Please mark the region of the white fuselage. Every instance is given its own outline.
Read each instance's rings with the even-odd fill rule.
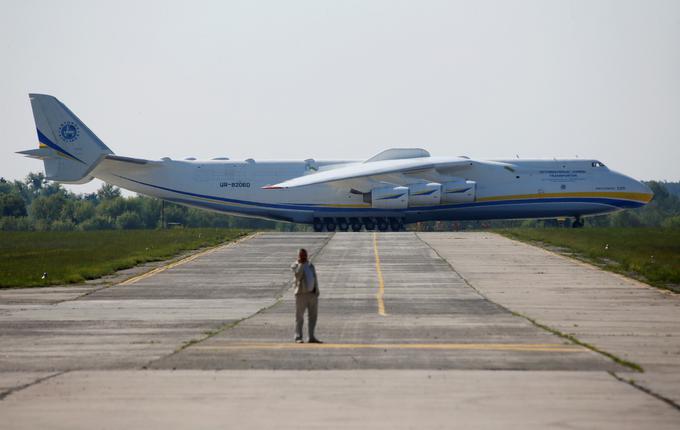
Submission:
[[[286,189],[262,189],[262,187],[294,178],[360,162],[350,161],[330,161],[309,163],[304,161],[241,161],[219,160],[204,161],[174,160],[150,161],[145,164],[104,159],[92,172],[93,176],[132,191],[182,204],[225,213],[311,224],[315,219],[396,217],[405,223],[434,220],[506,219],[581,216],[605,213],[645,205],[651,198],[653,193],[644,184],[627,176],[610,170],[596,160],[497,160],[501,163],[480,162],[466,171],[464,178],[476,182],[476,194],[472,202],[460,203],[444,203],[423,206],[413,205],[400,209],[382,209],[374,207],[360,194],[351,192],[347,186],[337,186],[330,183]],[[440,162],[446,158],[432,157],[433,162]]]

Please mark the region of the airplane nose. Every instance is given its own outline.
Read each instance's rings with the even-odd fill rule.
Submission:
[[[636,179],[631,178],[631,179],[635,184],[635,186],[631,188],[637,190],[635,191],[641,194],[646,195],[645,199],[647,204],[651,201],[654,196],[654,194],[651,188],[643,182],[635,180]]]

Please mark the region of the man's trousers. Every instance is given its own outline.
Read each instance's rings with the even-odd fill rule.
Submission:
[[[308,321],[309,325],[308,330],[310,340],[315,338],[314,333],[317,320],[318,308],[318,297],[313,293],[303,293],[295,296],[296,302],[296,316],[295,333],[296,339],[301,339],[302,335],[305,309],[308,313]]]

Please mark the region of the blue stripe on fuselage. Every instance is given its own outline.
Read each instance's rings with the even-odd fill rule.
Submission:
[[[415,207],[399,210],[401,212],[415,212],[444,210],[458,208],[528,204],[555,203],[575,203],[579,202],[590,203],[597,203],[622,208],[637,208],[646,204],[636,201],[595,197],[591,198],[585,197],[571,197],[569,198],[549,198],[506,200],[443,205]],[[177,190],[136,180],[118,175],[114,175],[119,178],[150,187],[179,194],[198,198],[209,199],[230,203],[267,208],[290,210],[298,210],[321,212],[395,212],[394,209],[361,208],[331,207],[316,206],[315,204],[282,204],[255,202],[201,194]],[[230,212],[237,212],[237,210],[230,210]]]

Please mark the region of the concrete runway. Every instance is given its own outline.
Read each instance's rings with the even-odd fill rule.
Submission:
[[[100,285],[29,290],[0,290],[0,428],[240,427],[421,428],[459,427],[598,428],[678,428],[680,421],[680,299],[673,295],[543,250],[487,233],[366,233],[308,234],[262,233],[240,242],[210,250],[166,268],[105,288]],[[325,344],[292,344],[294,298],[289,287],[289,265],[302,245],[311,252],[321,282],[320,316],[317,334]],[[573,336],[578,343],[556,333]]]

